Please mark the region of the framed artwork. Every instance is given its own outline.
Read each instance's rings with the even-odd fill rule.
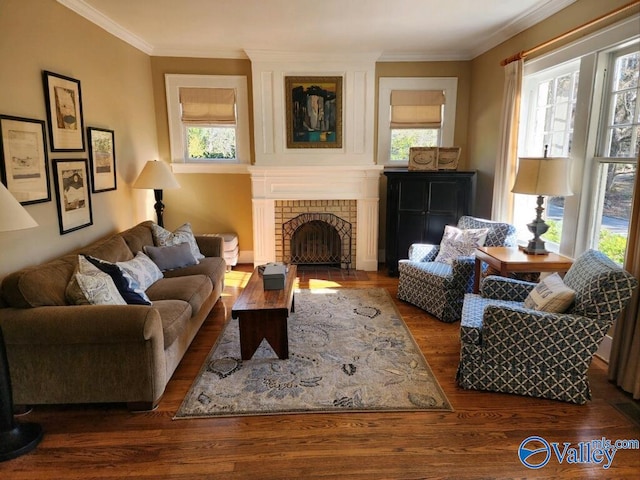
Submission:
[[[410,153],[409,157],[408,170],[422,171],[437,170],[438,168],[438,147],[410,147]]]
[[[95,193],[113,190],[117,189],[116,172],[116,167],[114,141],[114,131],[106,129],[92,127],[88,127],[87,130],[91,176],[92,192]]]
[[[40,120],[0,115],[0,153],[2,160],[0,167],[0,171],[2,182],[18,201],[23,205],[51,201],[50,180],[45,135],[45,122]]]
[[[47,71],[43,71],[43,78],[45,98],[48,120],[50,145],[52,152],[84,151],[85,145],[84,140],[82,107],[80,81],[61,75]]]
[[[54,178],[57,201],[60,234],[65,234],[88,226],[93,224],[89,186],[88,167],[86,159],[54,159]]]
[[[342,148],[342,77],[285,77],[286,125],[287,148]]]
[[[457,168],[461,150],[461,147],[440,147],[438,151],[438,169],[445,170],[456,170]]]

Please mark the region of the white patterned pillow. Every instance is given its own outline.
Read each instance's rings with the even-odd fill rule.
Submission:
[[[556,313],[562,313],[566,311],[575,299],[575,291],[565,285],[558,273],[553,273],[545,278],[536,285],[526,298],[524,302],[525,307],[535,310]]]
[[[200,251],[194,236],[190,223],[186,223],[178,227],[173,233],[156,224],[152,224],[152,233],[155,245],[159,247],[177,245],[183,243],[188,243],[192,253],[196,260],[197,261],[205,257]]]
[[[66,292],[67,299],[71,304],[82,305],[125,305],[127,304],[119,292],[111,277],[96,267],[83,256],[79,256],[76,271],[67,287]]]
[[[142,252],[138,252],[134,258],[134,259],[124,262],[117,262],[116,265],[125,273],[132,277],[139,285],[139,289],[144,291],[157,281],[163,278],[163,274],[155,263],[146,255]]]
[[[439,252],[434,261],[451,265],[456,258],[462,256],[470,256],[474,254],[476,248],[484,245],[485,240],[489,230],[488,228],[472,229],[468,229],[462,230],[453,226],[445,226],[444,233],[441,242]]]

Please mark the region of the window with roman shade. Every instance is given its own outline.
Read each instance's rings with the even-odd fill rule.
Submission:
[[[230,88],[195,88],[180,88],[179,90],[181,109],[181,119],[184,124],[189,125],[217,125],[236,126],[236,99],[235,90]]]
[[[445,103],[445,96],[443,90],[393,90],[391,93],[391,113],[390,128],[395,129],[426,128],[440,128],[442,124],[442,107]]]

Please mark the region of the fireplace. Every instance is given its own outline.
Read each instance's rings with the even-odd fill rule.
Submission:
[[[252,186],[254,249],[254,266],[274,261],[298,263],[316,262],[330,262],[345,268],[373,271],[378,269],[378,206],[379,180],[382,167],[374,166],[328,166],[322,167],[292,167],[276,166],[262,167],[254,166],[250,167]],[[336,230],[336,234],[311,232],[312,228],[319,227],[318,223],[314,223],[301,232],[317,248],[308,247],[304,252],[291,252],[291,238],[300,225],[317,221],[327,223]],[[290,257],[299,255],[312,256],[311,262],[306,258],[301,262]],[[331,253],[326,252],[334,248],[339,242],[339,251]],[[285,225],[297,217],[295,222]]]
[[[331,213],[314,212],[316,213],[303,213],[285,222],[282,226],[282,262],[303,265],[321,265],[336,266],[350,270],[352,262],[352,224],[336,215]]]

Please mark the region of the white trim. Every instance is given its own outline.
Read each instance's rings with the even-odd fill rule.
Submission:
[[[443,90],[445,94],[444,114],[441,132],[441,146],[453,146],[455,127],[458,77],[380,77],[379,82],[378,105],[378,144],[377,161],[378,165],[395,166],[401,166],[407,164],[402,162],[390,162],[389,157],[391,137],[390,122],[390,99],[392,90]]]
[[[66,7],[118,38],[129,44],[139,50],[148,55],[152,55],[154,51],[153,46],[111,19],[92,6],[81,0],[56,0],[62,5]]]
[[[246,165],[250,164],[250,142],[248,98],[247,77],[230,75],[199,75],[177,74],[165,74],[166,95],[171,157],[171,163],[176,164],[193,165],[178,173],[202,172],[201,168],[208,165],[214,165],[219,168]],[[194,162],[186,162],[184,153],[186,149],[184,143],[183,125],[180,116],[180,110],[179,91],[180,87],[232,88],[236,90],[236,105],[237,115],[236,138],[236,154],[237,158],[233,161],[219,161],[215,160]]]

